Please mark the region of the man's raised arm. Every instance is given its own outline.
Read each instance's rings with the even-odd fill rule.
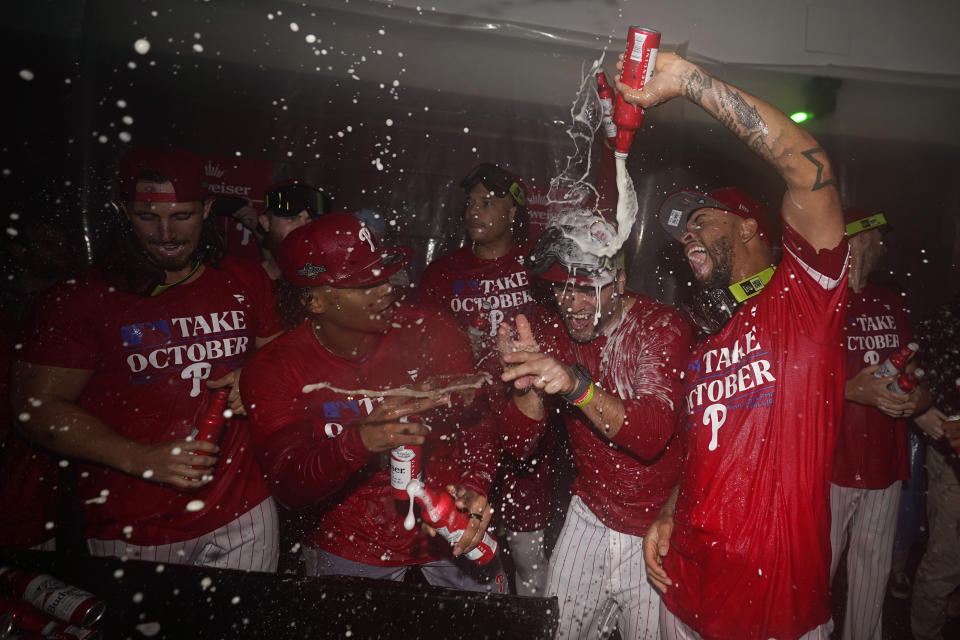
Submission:
[[[787,184],[782,206],[784,220],[805,238],[815,250],[836,248],[844,233],[842,210],[834,174],[825,152],[811,135],[770,104],[713,76],[702,68],[675,54],[663,52],[657,57],[654,75],[642,90],[635,90],[617,80],[617,87],[626,101],[647,108],[681,96],[698,105],[715,118],[775,169]]]

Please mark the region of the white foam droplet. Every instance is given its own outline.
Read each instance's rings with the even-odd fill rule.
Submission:
[[[195,512],[200,510],[204,508],[205,502],[202,500],[197,499],[189,502],[186,506],[186,511],[191,512]]]
[[[161,629],[160,623],[154,621],[152,622],[147,622],[136,625],[135,629],[144,636],[151,637],[157,635]]]
[[[289,25],[290,30],[294,32],[298,32],[299,30],[299,26],[296,22],[291,22]]]
[[[145,38],[140,38],[135,41],[133,46],[135,51],[140,55],[144,55],[148,53],[151,47],[150,42]]]
[[[35,77],[34,73],[28,69],[22,69],[19,73],[20,78],[26,81],[32,81]]]

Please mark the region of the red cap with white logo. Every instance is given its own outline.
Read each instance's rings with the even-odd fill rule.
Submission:
[[[285,279],[293,285],[306,287],[329,286],[345,288],[360,287],[385,281],[404,266],[413,254],[413,250],[405,247],[383,247],[376,232],[350,213],[337,212],[325,215],[291,232],[281,244],[278,263]]]

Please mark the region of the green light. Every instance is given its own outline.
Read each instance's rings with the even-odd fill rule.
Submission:
[[[809,112],[800,111],[790,115],[791,120],[799,124],[813,118],[813,114]]]

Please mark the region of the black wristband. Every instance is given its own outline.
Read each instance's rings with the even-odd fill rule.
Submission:
[[[562,396],[567,402],[573,403],[581,399],[587,391],[592,382],[592,378],[590,372],[582,364],[578,363],[571,368],[577,380],[577,384],[574,390],[570,393]]]

